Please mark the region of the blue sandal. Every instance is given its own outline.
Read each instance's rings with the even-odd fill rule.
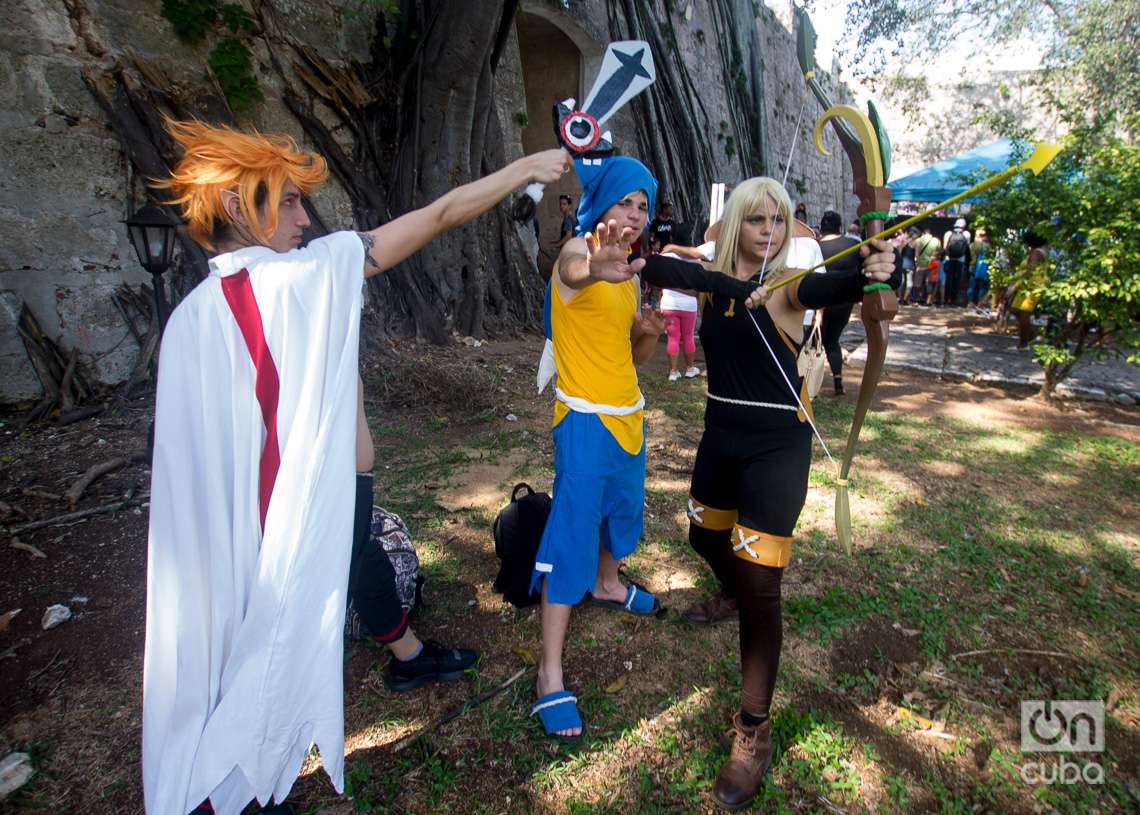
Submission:
[[[563,741],[572,742],[581,739],[581,733],[574,736],[565,736],[557,735],[557,731],[578,728],[584,728],[577,706],[577,699],[571,692],[563,690],[550,693],[538,699],[531,709],[531,714],[539,716],[547,736]]]
[[[595,597],[590,593],[586,593],[587,599],[590,604],[606,608],[623,611],[636,616],[660,616],[665,610],[658,602],[657,598],[643,586],[632,581],[628,584],[626,597],[624,601],[603,600]]]

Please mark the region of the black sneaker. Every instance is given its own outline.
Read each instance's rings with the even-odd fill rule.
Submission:
[[[413,659],[404,662],[393,657],[384,676],[384,682],[389,689],[396,691],[409,691],[438,680],[453,680],[461,678],[466,670],[476,662],[479,656],[478,652],[467,649],[450,649],[432,640],[427,640],[422,643],[423,647],[421,653]]]

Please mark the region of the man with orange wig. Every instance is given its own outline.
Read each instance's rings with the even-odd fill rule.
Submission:
[[[553,183],[570,165],[561,149],[531,155],[369,232],[338,232],[300,245],[309,220],[301,201],[327,178],[326,162],[283,136],[266,136],[193,122],[168,122],[168,128],[185,153],[171,177],[158,183],[183,210],[191,237],[214,252],[209,275],[174,311],[165,332],[160,362],[151,499],[143,721],[143,776],[147,812],[183,815],[196,809],[238,815],[251,800],[283,802],[314,743],[337,790],[343,790],[343,630],[353,522],[359,321],[363,279],[395,265],[441,233],[473,219],[528,182]]]

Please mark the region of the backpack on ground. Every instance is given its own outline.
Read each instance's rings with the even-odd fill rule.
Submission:
[[[947,243],[947,252],[949,257],[955,259],[960,259],[965,257],[969,250],[969,241],[963,233],[955,231],[950,237]]]
[[[419,563],[409,529],[399,515],[373,505],[368,545],[381,547],[387,555],[395,573],[396,590],[402,606],[411,615],[422,606],[423,596],[422,590],[425,580],[419,571]],[[372,634],[361,619],[351,601],[345,615],[345,636],[352,641],[362,641]]]
[[[493,585],[494,591],[503,595],[506,600],[519,609],[539,603],[541,597],[540,591],[531,592],[530,587],[537,553],[551,508],[552,501],[549,494],[536,492],[527,483],[518,483],[512,491],[510,502],[499,514],[493,525],[496,553],[501,565]],[[520,497],[522,489],[527,493]]]

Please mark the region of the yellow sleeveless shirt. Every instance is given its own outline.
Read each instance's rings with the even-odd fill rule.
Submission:
[[[641,397],[632,355],[631,332],[640,303],[640,291],[636,278],[620,283],[597,282],[581,290],[567,303],[563,301],[553,277],[559,273],[556,264],[551,279],[551,323],[559,389],[566,394],[594,403],[622,407],[636,404]],[[632,455],[639,454],[643,444],[643,410],[622,416],[597,415],[624,450]],[[552,426],[557,426],[570,410],[562,401],[555,401]]]

